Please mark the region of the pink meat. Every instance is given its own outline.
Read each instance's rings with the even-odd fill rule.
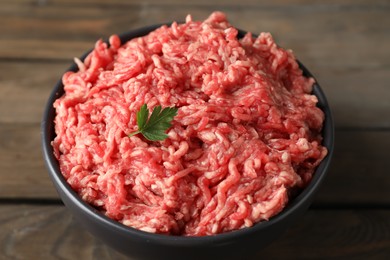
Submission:
[[[173,23],[171,27],[163,26],[146,36],[134,39],[121,45],[119,38],[115,35],[110,38],[110,47],[100,40],[84,62],[77,60],[79,72],[66,72],[63,78],[65,94],[53,104],[56,110],[54,150],[64,176],[72,187],[84,200],[98,208],[109,217],[126,225],[149,232],[190,236],[210,235],[252,226],[256,223],[268,219],[282,211],[289,199],[289,191],[305,187],[310,181],[316,167],[328,152],[321,144],[321,129],[325,114],[316,106],[317,99],[311,92],[314,80],[303,76],[292,53],[277,46],[269,33],[262,33],[255,40],[249,32],[242,40],[237,40],[237,30],[228,23],[223,13],[216,12],[203,22],[194,22],[189,15],[184,24]],[[151,142],[138,135],[129,138],[128,134],[137,130],[136,113],[144,103],[150,108],[158,105],[178,108],[178,114],[174,119],[166,140]]]

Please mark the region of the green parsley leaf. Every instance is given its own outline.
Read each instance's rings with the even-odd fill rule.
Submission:
[[[140,109],[137,113],[137,120],[138,130],[129,134],[129,137],[140,133],[147,139],[151,141],[160,141],[165,139],[169,136],[164,132],[171,127],[171,122],[177,114],[178,108],[173,107],[169,107],[162,109],[162,106],[155,106],[149,118],[149,111],[146,104],[143,104]]]

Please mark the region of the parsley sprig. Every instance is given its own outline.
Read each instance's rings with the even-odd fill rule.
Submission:
[[[147,139],[151,141],[160,141],[165,139],[169,136],[164,132],[171,127],[171,122],[177,114],[178,108],[172,107],[167,107],[163,109],[160,105],[156,107],[155,106],[149,118],[149,110],[146,104],[143,104],[138,112],[136,116],[137,120],[138,130],[129,134],[129,137],[133,136],[140,133]]]

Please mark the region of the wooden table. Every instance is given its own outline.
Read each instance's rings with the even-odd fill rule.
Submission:
[[[310,209],[296,224],[274,243],[260,252],[252,259],[385,259],[390,256],[390,32],[390,1],[337,1],[279,0],[267,3],[255,0],[221,1],[198,0],[194,1],[166,0],[97,1],[55,0],[2,0],[0,9],[0,259],[126,259],[123,256],[104,245],[89,234],[77,223],[62,204],[50,181],[41,155],[40,138],[40,123],[45,102],[54,85],[68,67],[74,57],[93,47],[95,40],[142,26],[174,20],[183,20],[187,13],[191,13],[194,19],[205,19],[214,9],[226,12],[232,25],[252,32],[271,31],[280,45],[293,49],[296,55],[316,76],[327,96],[333,111],[336,127],[336,148],[333,162],[327,178]]]

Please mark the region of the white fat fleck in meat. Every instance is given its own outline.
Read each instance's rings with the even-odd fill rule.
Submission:
[[[146,232],[152,233],[156,233],[156,229],[151,227],[145,226],[144,227],[140,227],[139,229]],[[124,223],[125,225],[127,224],[125,223]]]
[[[255,158],[253,161],[254,165],[254,169],[260,169],[261,165],[261,160],[259,158]]]
[[[219,226],[218,227],[218,223],[214,223],[212,227],[212,232],[213,234],[217,234]]]
[[[204,131],[199,133],[199,137],[203,142],[207,143],[211,143],[215,141],[217,137],[216,136],[213,132],[208,131]]]
[[[168,135],[170,139],[177,141],[181,140],[180,139],[179,135],[172,129],[169,131],[168,131],[167,135]]]
[[[244,223],[245,227],[249,227],[253,226],[253,222],[249,219],[248,218],[244,219]]]
[[[248,202],[251,204],[253,203],[253,196],[249,194],[246,196]]]
[[[283,163],[287,163],[289,161],[290,157],[288,153],[289,152],[283,152],[281,158]]]
[[[129,155],[132,157],[134,157],[142,155],[144,152],[140,149],[138,149],[134,151]]]
[[[307,151],[310,147],[309,148],[309,144],[306,138],[299,138],[296,144],[297,144],[299,150],[303,152]]]
[[[79,70],[84,72],[86,70],[86,66],[85,65],[79,58],[75,57],[74,60],[74,61],[79,69]]]

